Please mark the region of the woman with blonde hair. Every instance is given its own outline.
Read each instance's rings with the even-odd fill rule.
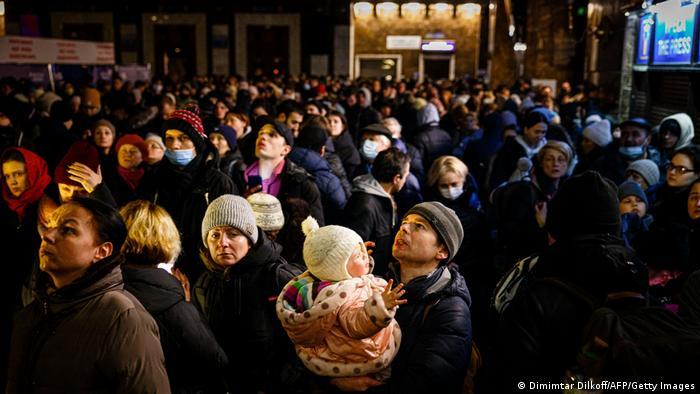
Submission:
[[[482,256],[484,256],[487,232],[484,216],[481,211],[481,204],[478,196],[476,182],[470,175],[467,167],[459,158],[452,156],[441,156],[435,160],[428,171],[425,192],[425,201],[437,201],[454,210],[459,218],[464,230],[464,239],[454,261],[458,263],[465,277],[471,277],[470,267],[475,266]]]
[[[176,269],[174,273],[178,278],[172,275],[166,270],[177,258],[181,250],[180,235],[171,217],[163,208],[144,200],[137,200],[129,203],[121,208],[120,212],[127,226],[128,233],[122,248],[126,263],[122,268],[125,289],[134,295],[157,322],[167,370],[173,393],[186,392],[226,392],[223,373],[228,363],[227,356],[220,347],[209,328],[203,320],[195,307],[189,303],[189,285],[186,281],[180,282],[179,278],[187,279]],[[162,263],[166,265],[165,269],[158,268]]]

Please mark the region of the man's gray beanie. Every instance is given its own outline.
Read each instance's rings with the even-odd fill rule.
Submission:
[[[428,221],[447,247],[449,255],[447,261],[451,261],[455,256],[461,245],[464,235],[462,224],[454,211],[439,202],[432,201],[418,204],[412,207],[405,215],[414,214],[419,215]]]
[[[226,194],[219,197],[212,201],[209,205],[204,216],[201,229],[202,233],[202,240],[205,245],[208,233],[212,228],[220,226],[230,226],[238,230],[250,240],[254,245],[258,240],[258,232],[254,213],[249,203],[242,197],[230,194]]]

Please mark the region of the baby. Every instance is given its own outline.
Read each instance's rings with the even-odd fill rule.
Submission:
[[[394,318],[398,305],[408,302],[400,298],[404,293],[401,283],[392,290],[392,281],[387,282],[370,274],[370,258],[360,235],[347,228],[333,225],[320,228],[315,220],[309,216],[301,225],[306,237],[303,248],[303,254],[308,270],[285,286],[278,298],[276,308],[277,314],[295,347],[298,355],[306,367],[315,374],[334,377],[360,376],[385,371],[374,377],[380,379],[389,375],[386,370],[398,351],[402,332]]]

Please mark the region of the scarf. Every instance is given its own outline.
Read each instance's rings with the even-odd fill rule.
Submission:
[[[293,309],[299,313],[310,309],[313,305],[313,301],[323,289],[337,282],[335,282],[318,280],[309,273],[308,275],[302,275],[286,289],[283,296],[285,307],[289,309]]]
[[[135,191],[139,184],[145,172],[143,168],[138,168],[134,170],[129,170],[121,166],[117,166],[117,170],[119,175],[127,184],[132,191]]]
[[[6,182],[3,182],[2,191],[2,195],[9,209],[17,213],[20,221],[22,221],[26,208],[39,200],[44,195],[44,190],[51,182],[46,161],[38,155],[26,149],[17,147],[12,149],[18,152],[24,157],[28,187],[21,195],[17,197],[13,196]]]

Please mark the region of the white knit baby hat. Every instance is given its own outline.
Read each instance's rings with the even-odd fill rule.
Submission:
[[[306,237],[303,248],[303,256],[309,271],[316,277],[322,280],[335,281],[350,279],[350,275],[347,271],[346,265],[356,246],[363,243],[362,238],[354,231],[345,227],[334,225],[319,227],[318,222],[310,216],[302,222],[302,230]]]

